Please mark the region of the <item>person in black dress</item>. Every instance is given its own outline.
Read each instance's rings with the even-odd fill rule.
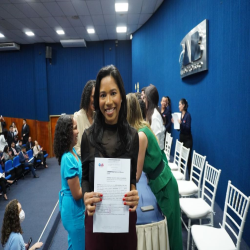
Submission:
[[[164,123],[166,130],[166,132],[170,133],[171,127],[171,101],[169,97],[167,96],[163,96],[161,102],[161,112],[162,116],[164,119]]]
[[[84,131],[81,144],[82,172],[82,189],[84,196],[84,201],[86,209],[85,226],[85,244],[86,250],[107,250],[113,249],[126,250],[124,249],[136,250],[137,246],[136,223],[137,218],[136,213],[136,208],[138,204],[139,197],[136,188],[136,178],[137,162],[139,146],[139,140],[137,131],[129,125],[126,119],[127,115],[126,95],[121,76],[117,68],[111,65],[101,69],[97,75],[94,102],[96,114],[93,125],[88,129]],[[102,202],[102,193],[93,192],[94,188],[94,161],[95,157],[116,158],[127,158],[131,159],[131,166],[130,191],[123,196],[124,206],[129,206],[130,215],[129,216],[129,233],[93,233],[93,215],[95,211],[94,203]]]
[[[179,102],[179,109],[181,113],[181,120],[177,120],[180,124],[180,134],[179,141],[183,143],[183,146],[190,149],[188,163],[188,168],[189,176],[191,173],[191,165],[192,159],[191,159],[193,143],[192,135],[191,130],[191,116],[189,112],[187,111],[188,107],[188,103],[186,99],[182,98]]]

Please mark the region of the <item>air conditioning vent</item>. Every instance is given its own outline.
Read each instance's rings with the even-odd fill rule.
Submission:
[[[71,40],[60,40],[61,43],[63,47],[86,47],[86,43],[84,39],[73,39]]]
[[[0,51],[16,50],[20,50],[20,45],[15,43],[0,43]]]

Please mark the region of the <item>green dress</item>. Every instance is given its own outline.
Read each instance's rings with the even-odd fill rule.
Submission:
[[[144,127],[137,132],[143,132],[147,137],[148,141],[148,145],[146,150],[143,171],[148,175],[149,179],[149,185],[156,198],[159,205],[163,213],[167,219],[168,230],[170,250],[183,250],[182,241],[182,232],[180,216],[181,216],[180,212],[179,197],[178,186],[176,180],[172,174],[167,162],[163,160],[163,156],[157,141],[154,135],[148,127]],[[162,164],[162,160],[164,164],[163,169],[155,179],[150,178],[157,167]]]

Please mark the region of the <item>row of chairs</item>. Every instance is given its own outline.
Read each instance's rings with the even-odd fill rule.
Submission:
[[[213,249],[214,250],[219,250],[223,249],[228,250],[234,249],[236,250],[240,249],[241,238],[250,201],[250,197],[248,197],[232,185],[230,180],[228,183],[222,226],[220,229],[214,227],[214,222],[213,218],[214,214],[214,206],[216,193],[221,171],[208,164],[206,160],[206,156],[199,155],[197,152],[193,151],[192,164],[190,178],[190,180],[185,180],[189,153],[189,149],[185,148],[182,143],[176,140],[176,143],[174,157],[174,161],[169,164],[173,174],[177,180],[179,191],[181,212],[187,216],[188,220],[188,226],[182,218],[181,219],[188,232],[187,246],[187,250],[189,250],[190,240],[190,234],[192,234],[192,250],[196,244],[198,249],[203,250]],[[201,225],[196,225],[191,226],[191,221],[195,219],[199,220],[201,224],[203,219],[209,219],[209,223]],[[165,151],[167,146],[172,145],[171,140],[171,135],[166,134]],[[228,228],[231,235],[236,237],[236,246],[225,229]],[[201,190],[201,183],[204,166],[205,166],[202,188]],[[228,213],[229,207],[230,209],[232,213]],[[236,216],[238,220],[235,219]]]
[[[16,180],[22,177],[23,179],[25,175],[25,174],[29,172],[30,171],[29,167],[25,167],[23,163],[22,165],[19,160],[19,156],[17,156],[13,158],[13,162],[12,160],[7,160],[5,163],[4,169],[5,173],[5,179],[10,180]],[[31,149],[27,151],[28,157],[29,155],[29,160],[33,158],[33,150]],[[36,168],[41,162],[41,160],[37,159],[36,159],[34,163],[34,167]],[[45,158],[48,157],[48,153],[44,155]],[[1,167],[0,168],[0,172],[3,173],[3,171]],[[8,186],[10,187],[9,184]],[[1,191],[1,187],[0,189]],[[17,182],[16,183],[17,185]]]

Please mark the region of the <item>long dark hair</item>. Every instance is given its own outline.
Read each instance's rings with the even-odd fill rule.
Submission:
[[[58,120],[55,128],[54,141],[54,151],[55,155],[58,160],[59,165],[61,164],[61,160],[62,156],[65,152],[69,152],[70,148],[73,138],[73,118],[69,115],[61,115]]]
[[[121,143],[121,147],[116,149],[116,153],[119,155],[124,149],[129,152],[132,138],[130,132],[131,128],[127,121],[127,112],[126,95],[122,78],[117,68],[112,65],[104,67],[99,71],[97,76],[96,83],[94,98],[94,103],[96,115],[93,125],[89,128],[90,134],[90,143],[100,152],[107,157],[105,150],[102,146],[103,128],[105,124],[105,120],[103,115],[100,110],[99,104],[99,100],[100,88],[101,80],[106,77],[109,76],[113,77],[119,89],[121,96],[122,101],[117,124],[118,131],[118,135],[120,139]]]
[[[158,109],[157,110],[161,116],[162,117],[161,113],[158,107],[159,98],[159,94],[157,89],[154,85],[150,84],[151,85],[147,87],[145,91],[146,99],[147,97],[147,104],[146,119],[149,123],[151,126],[152,121],[152,117],[154,110],[154,109]]]
[[[86,84],[82,92],[80,105],[80,109],[85,109],[83,110],[87,111],[89,106],[91,94],[92,93],[92,89],[95,87],[96,81],[94,80],[89,80]]]
[[[4,246],[8,240],[11,233],[13,232],[22,234],[22,231],[20,223],[18,207],[18,201],[15,199],[8,203],[5,209],[5,211],[3,221],[1,236],[1,241],[3,248]]]
[[[184,108],[183,108],[186,112],[188,108],[188,103],[186,99],[184,98],[183,98],[179,101],[183,104],[181,105],[184,105]]]
[[[171,106],[171,101],[170,97],[166,96],[163,97],[167,99],[168,99],[168,106]]]

